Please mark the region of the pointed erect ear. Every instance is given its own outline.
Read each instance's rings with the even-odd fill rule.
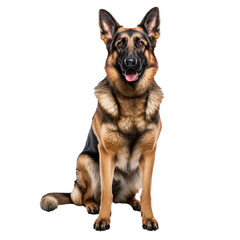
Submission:
[[[159,11],[158,7],[154,7],[156,8],[152,8],[145,16],[141,22],[138,26],[142,27],[149,37],[156,42],[156,39],[159,38],[160,34],[160,22]]]
[[[99,11],[99,24],[101,32],[101,38],[106,44],[109,40],[113,39],[115,33],[118,27],[120,27],[120,25],[118,23],[109,12],[103,9],[102,9],[100,10]]]

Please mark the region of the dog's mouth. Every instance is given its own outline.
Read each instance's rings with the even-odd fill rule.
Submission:
[[[137,81],[141,75],[143,71],[143,67],[140,71],[138,71],[131,69],[124,71],[123,74],[126,80],[126,81],[131,82]]]
[[[124,73],[125,78],[128,82],[132,82],[137,80],[138,79],[138,75],[137,71],[133,70],[129,69],[131,70],[126,70]]]
[[[130,83],[133,82],[137,82],[141,77],[145,69],[145,66],[143,62],[140,66],[136,68],[130,68],[124,69],[124,67],[122,67],[119,63],[118,67],[119,65],[119,72],[121,72],[123,77],[124,77],[126,81]]]

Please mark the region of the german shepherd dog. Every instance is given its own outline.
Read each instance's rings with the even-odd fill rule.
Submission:
[[[159,10],[156,6],[148,12],[136,28],[124,28],[116,21],[110,13],[105,10],[99,10],[99,22],[101,33],[101,38],[106,45],[108,52],[105,68],[107,76],[95,87],[95,94],[98,100],[98,104],[84,149],[77,159],[76,176],[74,187],[72,193],[50,193],[43,196],[40,203],[42,210],[52,211],[62,204],[73,204],[86,207],[88,214],[99,214],[94,224],[94,229],[101,231],[109,229],[112,202],[130,204],[134,210],[141,211],[142,215],[142,228],[149,230],[158,230],[158,223],[154,217],[151,205],[151,182],[157,142],[162,127],[159,113],[159,109],[163,96],[161,89],[154,80],[158,65],[154,52],[156,42],[160,35],[160,26]],[[141,202],[134,197],[142,187]]]

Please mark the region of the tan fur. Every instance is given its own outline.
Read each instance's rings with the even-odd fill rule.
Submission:
[[[76,172],[77,178],[76,183],[73,190],[71,194],[71,198],[74,204],[81,206],[81,205],[85,206],[88,211],[93,211],[94,209],[98,212],[99,211],[100,195],[100,177],[98,164],[93,161],[92,160],[88,155],[83,154],[78,157],[77,164],[77,168]]]
[[[103,109],[109,114],[114,117],[117,117],[119,114],[118,107],[116,102],[108,86],[101,85],[95,88],[95,95],[98,99],[98,102]]]
[[[146,127],[146,122],[144,121],[146,96],[145,95],[141,97],[130,100],[118,94],[117,98],[121,107],[121,115],[118,120],[117,125],[122,132],[127,133],[131,132],[135,127],[138,131],[143,131]]]
[[[114,171],[115,166],[114,159],[114,155],[105,151],[100,142],[99,146],[100,160],[101,185],[101,206],[99,215],[95,222],[95,227],[97,228],[100,223],[104,225],[110,225],[111,206],[113,198],[112,191],[112,182]]]
[[[143,155],[141,160],[140,167],[142,178],[142,188],[141,201],[142,221],[143,225],[147,225],[147,229],[151,229],[153,225],[155,228],[159,228],[156,220],[154,217],[151,205],[151,184],[152,174],[154,162],[156,148],[155,146],[154,150],[147,152]]]
[[[71,193],[71,198],[74,204],[80,206],[82,206],[83,205],[82,196],[83,195],[81,191],[77,185],[75,185],[74,188]]]
[[[163,94],[161,89],[158,85],[154,83],[152,86],[149,96],[146,109],[146,115],[147,119],[150,119],[153,114],[158,110],[163,98]]]

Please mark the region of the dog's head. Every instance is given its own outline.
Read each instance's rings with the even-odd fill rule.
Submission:
[[[99,22],[101,33],[101,38],[106,44],[108,52],[108,56],[105,67],[108,79],[110,80],[113,86],[117,90],[123,95],[130,96],[130,97],[143,94],[148,88],[154,80],[154,76],[156,73],[158,66],[154,53],[154,49],[156,45],[156,41],[160,35],[159,24],[160,26],[159,10],[156,6],[147,13],[139,25],[135,28],[125,28],[118,24],[111,14],[105,10],[99,10]]]

